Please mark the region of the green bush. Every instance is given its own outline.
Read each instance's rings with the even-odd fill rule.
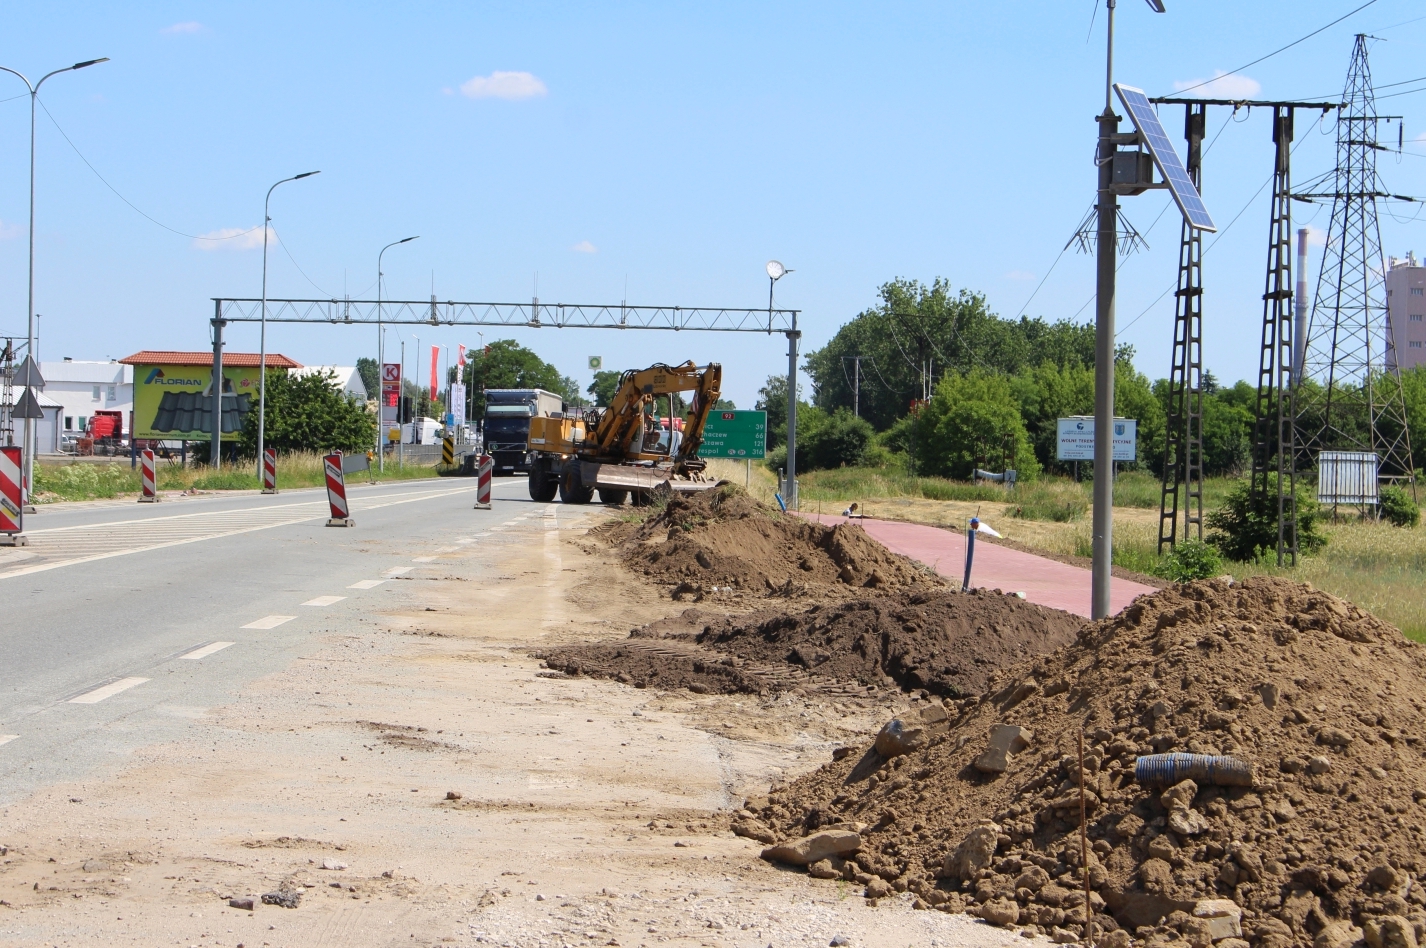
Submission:
[[[876,433],[869,422],[852,414],[848,409],[840,408],[798,440],[798,470],[829,469],[863,464]]]
[[[370,449],[374,443],[376,432],[375,416],[366,410],[364,403],[350,398],[333,385],[334,372],[315,372],[302,376],[280,371],[269,371],[267,378],[265,445],[280,452],[341,450],[349,451]],[[244,426],[238,441],[239,452],[246,457],[256,457],[258,411],[253,410],[244,417]]]
[[[1382,487],[1379,493],[1380,516],[1395,526],[1413,528],[1418,524],[1420,517],[1420,507],[1403,488],[1395,486]]]
[[[1212,531],[1207,539],[1230,559],[1242,562],[1252,562],[1266,555],[1275,554],[1277,543],[1277,475],[1271,475],[1265,492],[1255,498],[1248,480],[1241,481],[1226,497],[1222,506],[1207,515],[1206,522]],[[1315,552],[1326,544],[1326,538],[1317,530],[1320,512],[1317,502],[1309,496],[1299,492],[1296,499],[1296,530],[1298,551],[1305,554]],[[1290,538],[1293,525],[1288,523],[1286,536]]]
[[[1224,568],[1218,548],[1196,539],[1190,539],[1178,543],[1154,568],[1153,574],[1176,583],[1183,583],[1220,575]]]
[[[138,473],[126,460],[107,463],[81,462],[55,467],[35,464],[35,494],[53,494],[64,500],[107,499],[121,494],[138,490]]]

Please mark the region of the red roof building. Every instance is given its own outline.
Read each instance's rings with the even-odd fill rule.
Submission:
[[[211,351],[188,351],[142,350],[117,362],[129,365],[159,365],[212,366],[213,358]],[[256,353],[224,352],[222,365],[233,368],[257,368],[260,364],[260,355]],[[303,368],[301,364],[279,353],[267,353],[266,366],[272,369],[290,369]]]

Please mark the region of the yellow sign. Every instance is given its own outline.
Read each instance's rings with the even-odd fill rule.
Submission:
[[[162,365],[134,365],[134,437],[146,439],[177,440],[210,440],[212,436],[212,366]],[[224,367],[221,406],[221,440],[237,441],[247,414],[258,405],[259,373],[256,367]]]

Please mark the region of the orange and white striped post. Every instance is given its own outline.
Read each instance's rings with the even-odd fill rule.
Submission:
[[[493,469],[493,458],[487,454],[481,454],[478,460],[477,483],[477,498],[474,509],[492,509],[491,496]]]
[[[22,450],[19,446],[0,447],[0,546],[27,546],[27,539],[23,536],[22,455]]]
[[[141,492],[138,502],[154,503],[160,500],[156,490],[156,465],[154,452],[150,449],[145,449],[140,452]]]
[[[326,525],[330,527],[353,527],[355,522],[348,516],[349,510],[346,495],[341,451],[337,451],[324,457],[325,477],[331,515]]]
[[[274,494],[278,493],[276,481],[276,450],[271,447],[265,447],[264,452],[262,475],[263,484],[261,493],[266,494]]]

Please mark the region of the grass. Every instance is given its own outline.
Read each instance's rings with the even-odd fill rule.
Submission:
[[[139,470],[131,467],[128,458],[117,458],[112,461],[41,463],[36,464],[35,502],[44,503],[114,498],[140,492]],[[156,471],[159,491],[204,490],[258,490],[261,485],[252,464],[222,465],[216,472],[207,467],[182,467],[159,459]],[[322,457],[316,453],[304,452],[280,456],[278,460],[278,484],[280,488],[323,487],[325,479]],[[386,481],[435,477],[438,473],[436,466],[408,464],[403,469],[388,463],[385,473],[375,472],[377,480]],[[356,473],[351,479],[358,483],[364,476]]]

